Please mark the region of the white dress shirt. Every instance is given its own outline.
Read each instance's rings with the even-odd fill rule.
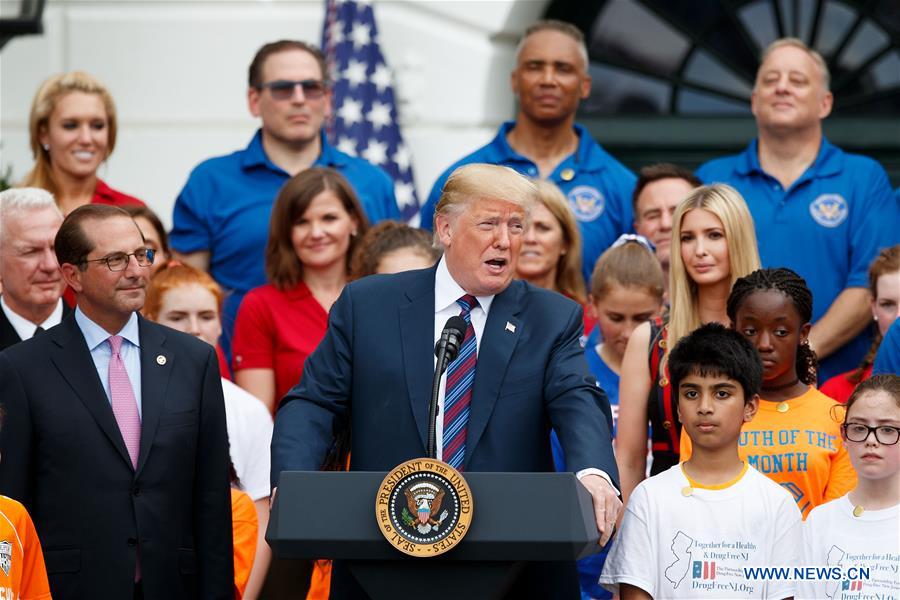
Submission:
[[[462,308],[456,301],[468,293],[451,277],[443,257],[437,266],[435,281],[435,300],[434,345],[439,339],[448,319],[453,316],[460,316]],[[476,297],[480,306],[471,308],[470,315],[476,339],[476,357],[479,350],[488,312],[494,296],[488,296]],[[446,380],[446,370],[441,379],[438,400],[438,412],[436,426],[436,453],[438,459],[442,461],[443,421]],[[433,363],[436,368],[437,359],[435,355]]]
[[[62,319],[63,311],[62,299],[58,300],[57,305],[47,319],[38,325],[35,324],[14,312],[5,301],[4,295],[0,295],[0,307],[8,320],[19,337],[22,341],[30,339],[34,334],[38,326],[46,330],[60,323]]]
[[[456,301],[467,293],[452,277],[446,265],[445,257],[441,257],[436,271],[435,282],[435,302],[434,343],[436,344],[447,321],[451,316],[460,316],[461,308]],[[476,336],[476,356],[480,349],[481,339],[494,296],[475,296],[480,306],[472,308],[470,312],[472,325]],[[443,422],[446,375],[446,371],[441,378],[438,400],[438,412],[436,426],[436,458],[442,461]],[[604,471],[594,468],[588,468],[575,473],[579,479],[590,474],[600,475],[615,489],[610,478]],[[433,363],[436,367],[437,358],[435,356]]]

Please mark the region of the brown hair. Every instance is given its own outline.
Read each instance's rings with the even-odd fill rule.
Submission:
[[[293,177],[281,188],[272,210],[269,236],[265,253],[265,271],[270,282],[281,290],[292,288],[303,279],[303,266],[291,241],[292,228],[302,217],[315,197],[327,190],[333,192],[341,202],[347,213],[357,221],[357,235],[351,237],[346,257],[348,272],[351,258],[360,235],[364,234],[369,226],[366,216],[349,182],[336,170],[328,168],[314,167],[301,172]]]
[[[147,288],[145,304],[141,312],[148,319],[154,321],[158,319],[163,298],[166,292],[181,287],[195,284],[207,290],[215,297],[219,313],[221,317],[224,296],[222,290],[209,274],[182,263],[173,263],[159,271],[151,280]]]
[[[171,255],[168,235],[161,221],[154,211],[145,206],[132,204],[128,205],[123,205],[121,208],[134,218],[141,217],[147,219],[155,229],[159,238],[162,247],[160,248],[167,256]]]
[[[262,72],[266,61],[271,55],[286,51],[297,50],[310,54],[318,63],[323,81],[328,82],[328,72],[324,55],[316,46],[297,40],[280,40],[265,44],[257,51],[248,69],[248,84],[250,88],[260,89],[263,83],[262,78]]]
[[[537,179],[533,181],[537,189],[537,198],[548,210],[559,224],[562,230],[563,238],[567,251],[559,257],[556,267],[556,278],[554,285],[556,291],[582,304],[586,301],[585,283],[582,271],[582,260],[581,237],[577,223],[565,197],[556,185],[547,181]]]
[[[883,249],[870,265],[868,275],[869,290],[873,300],[877,300],[877,281],[884,275],[900,271],[900,244]],[[875,356],[882,341],[882,336],[876,322],[872,342],[868,351],[857,368],[846,376],[847,381],[853,384],[861,383],[866,370],[874,363]]]
[[[628,288],[638,288],[650,294],[662,303],[664,291],[664,275],[659,262],[649,250],[637,242],[627,242],[621,245],[607,249],[600,257],[595,265],[591,278],[591,293],[595,302],[601,299],[616,285]]]
[[[29,119],[30,146],[35,162],[34,167],[20,184],[24,187],[37,187],[45,189],[58,196],[59,190],[53,178],[49,152],[43,148],[40,142],[41,133],[47,129],[50,118],[61,98],[72,92],[79,92],[98,95],[103,103],[106,114],[108,137],[106,158],[111,155],[115,147],[117,131],[117,120],[115,104],[109,91],[98,80],[81,70],[52,76],[44,81],[38,89],[32,103]]]
[[[883,391],[891,395],[899,407],[900,405],[900,376],[893,374],[879,374],[871,377],[859,383],[849,397],[844,407],[844,423],[845,423],[851,407],[859,398],[868,393]]]
[[[640,169],[638,179],[635,185],[632,196],[632,205],[635,221],[638,221],[640,217],[638,210],[638,200],[645,187],[651,183],[664,179],[682,179],[695,188],[699,187],[703,185],[702,181],[690,171],[682,167],[669,163],[658,163],[645,166]]]
[[[407,248],[413,249],[424,257],[436,262],[442,253],[432,245],[429,234],[423,230],[413,228],[401,222],[386,219],[371,228],[362,236],[353,253],[350,270],[350,281],[376,273],[379,263],[384,256],[396,250]]]
[[[133,221],[128,213],[120,207],[100,204],[89,204],[78,207],[65,218],[56,235],[54,244],[58,265],[69,264],[76,265],[82,270],[86,269],[85,260],[95,246],[86,233],[83,223],[90,220],[106,220],[119,217],[123,217]],[[136,228],[140,234],[140,228],[135,224]]]

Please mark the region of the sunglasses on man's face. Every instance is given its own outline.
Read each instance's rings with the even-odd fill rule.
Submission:
[[[297,85],[302,88],[303,95],[306,99],[313,100],[321,99],[324,95],[326,91],[326,86],[324,81],[311,79],[297,81],[289,80],[277,80],[265,83],[260,86],[260,89],[266,88],[269,89],[272,98],[276,100],[287,100],[293,97]]]

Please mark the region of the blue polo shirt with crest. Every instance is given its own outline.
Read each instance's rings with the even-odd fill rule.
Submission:
[[[222,347],[230,358],[230,341],[238,308],[245,292],[267,283],[264,267],[264,253],[268,237],[271,211],[279,190],[290,179],[290,175],[271,161],[265,153],[262,142],[262,133],[259,129],[246,148],[227,155],[209,159],[199,164],[192,172],[175,202],[170,243],[175,250],[182,253],[210,251],[210,274],[227,292],[222,314],[223,327]],[[321,152],[313,166],[333,168],[341,173],[353,188],[371,224],[386,219],[400,219],[392,182],[385,172],[364,160],[343,153],[327,143],[323,133]]]
[[[548,178],[563,192],[578,223],[582,239],[584,280],[589,281],[596,259],[622,234],[633,230],[632,194],[637,177],[601,147],[584,127],[576,124],[574,128],[579,140],[577,150],[558,165]],[[450,174],[458,167],[474,163],[483,163],[507,166],[528,177],[536,178],[540,176],[536,163],[512,150],[507,140],[508,132],[516,125],[513,120],[502,125],[494,139],[488,144],[456,162],[437,179],[426,202],[421,210],[421,226],[426,229],[432,229],[434,211],[444,185]]]
[[[839,294],[848,287],[867,287],[867,272],[870,263],[881,249],[900,242],[900,206],[882,166],[868,157],[846,153],[823,138],[817,158],[804,174],[787,189],[759,167],[757,139],[741,154],[713,160],[701,166],[696,175],[706,183],[726,183],[734,187],[744,196],[753,217],[762,265],[767,268],[788,267],[803,276],[814,295],[813,323],[823,316]],[[868,348],[870,339],[867,332],[858,336],[820,363],[819,381],[856,367]]]

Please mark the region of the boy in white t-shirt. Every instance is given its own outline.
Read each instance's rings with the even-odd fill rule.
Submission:
[[[796,566],[801,542],[801,514],[788,492],[740,460],[738,453],[738,440],[743,423],[752,420],[758,406],[763,369],[757,351],[743,336],[718,324],[707,324],[682,339],[669,354],[668,365],[672,388],[678,395],[678,416],[693,441],[692,458],[640,483],[629,499],[619,535],[599,580],[606,588],[619,593],[622,600],[653,598],[791,598],[794,593],[793,581],[745,578],[744,567]]]

